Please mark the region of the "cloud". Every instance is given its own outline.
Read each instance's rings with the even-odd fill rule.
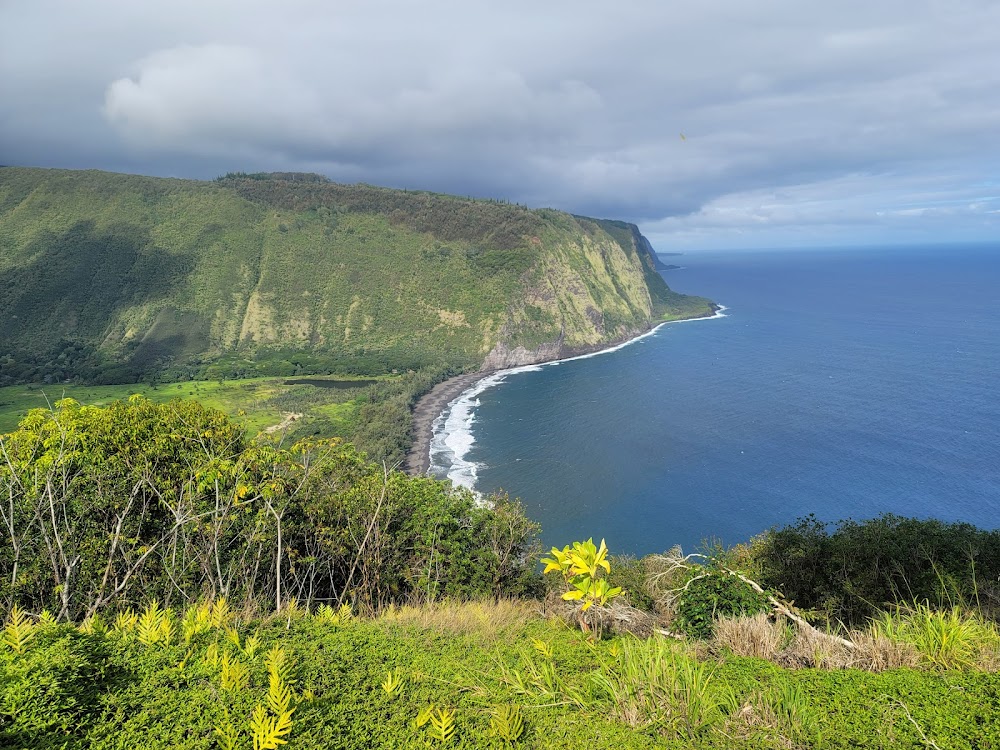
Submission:
[[[863,227],[925,226],[941,233],[978,214],[906,206],[930,179],[940,193],[958,202],[968,187],[989,179],[1000,166],[994,135],[1000,130],[1000,6],[989,0],[859,2],[807,7],[790,0],[718,0],[687,6],[644,0],[621,2],[484,3],[293,0],[285,4],[148,0],[140,6],[120,0],[84,4],[59,0],[0,6],[0,163],[96,167],[207,178],[232,169],[318,170],[334,178],[492,196],[639,221],[666,241],[708,244],[797,225],[796,243],[811,230],[817,239]],[[879,209],[853,199],[852,189],[875,180]],[[783,193],[788,202],[758,199]]]

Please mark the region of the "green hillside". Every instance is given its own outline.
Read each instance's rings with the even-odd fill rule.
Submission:
[[[144,379],[229,378],[321,372],[370,374],[440,365],[473,369],[550,357],[624,338],[661,318],[708,315],[711,303],[671,292],[658,274],[648,244],[633,226],[496,202],[329,182],[318,175],[233,175],[205,182],[102,173],[7,167],[0,170],[0,383],[78,380],[93,383],[121,383]]]

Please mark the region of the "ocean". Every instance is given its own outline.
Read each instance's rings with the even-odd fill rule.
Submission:
[[[545,546],[604,537],[613,553],[647,554],[680,545],[688,552],[715,541],[728,546],[811,513],[824,521],[870,518],[885,513],[970,522],[986,528],[1000,527],[1000,247],[977,246],[779,251],[701,252],[668,259],[683,268],[663,272],[672,289],[709,297],[726,307],[718,318],[664,325],[649,335],[608,353],[494,375],[464,394],[436,422],[431,471],[486,493],[500,488],[523,501],[529,516],[540,523]]]

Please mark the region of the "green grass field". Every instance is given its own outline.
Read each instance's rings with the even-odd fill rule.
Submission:
[[[357,388],[325,388],[312,385],[286,385],[286,378],[254,378],[228,381],[190,381],[156,385],[138,384],[99,386],[87,386],[64,384],[45,385],[33,384],[0,388],[0,433],[11,432],[30,409],[45,408],[61,398],[71,398],[83,404],[102,405],[138,394],[157,402],[165,402],[175,399],[195,399],[206,405],[223,411],[240,421],[250,433],[255,434],[281,424],[288,414],[303,414],[295,423],[298,433],[311,421],[319,418],[323,420],[325,436],[348,436],[353,426],[357,409],[364,400],[367,379]],[[310,380],[350,382],[352,378],[311,376]]]

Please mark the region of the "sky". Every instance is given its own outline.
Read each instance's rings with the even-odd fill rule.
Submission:
[[[704,0],[692,4],[658,0],[489,2],[348,0],[0,0],[0,164],[107,170],[208,180],[229,171],[312,171],[332,179],[488,197],[637,222],[659,251],[1000,240],[1000,2],[996,0],[840,0],[834,4],[789,0]]]

